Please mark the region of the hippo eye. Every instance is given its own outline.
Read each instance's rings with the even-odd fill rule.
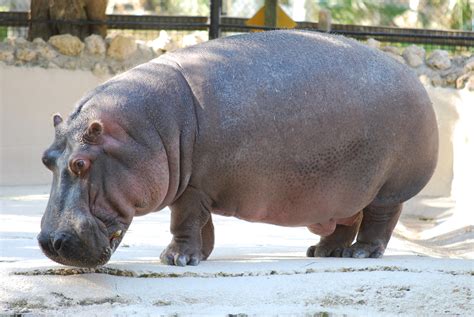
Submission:
[[[72,164],[70,164],[70,168],[73,173],[77,175],[81,175],[82,174],[88,169],[89,163],[87,160],[83,159],[77,159],[72,161]]]
[[[86,163],[82,160],[77,160],[75,164],[77,168],[78,170],[79,168],[79,170],[84,168],[85,164]]]

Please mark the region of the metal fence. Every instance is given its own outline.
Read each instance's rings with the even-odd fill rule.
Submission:
[[[127,15],[109,14],[106,21],[77,20],[73,21],[43,20],[31,20],[28,12],[0,12],[0,38],[7,35],[7,29],[10,34],[14,31],[16,36],[25,36],[28,26],[34,23],[100,24],[106,24],[109,32],[127,32],[142,38],[150,40],[157,37],[160,30],[198,31],[209,31],[209,38],[215,38],[221,34],[247,32],[257,30],[276,29],[271,27],[247,25],[247,18],[225,16],[221,14],[223,9],[225,14],[230,14],[229,8],[222,7],[222,0],[212,0],[210,3],[209,16],[180,16],[158,15]],[[373,38],[381,42],[399,45],[407,45],[411,43],[421,44],[429,49],[436,48],[442,48],[454,51],[465,51],[472,52],[474,47],[474,32],[457,30],[437,30],[380,26],[341,24],[331,24],[331,33],[341,34],[363,40],[369,38]],[[296,29],[319,30],[318,22],[297,22]]]

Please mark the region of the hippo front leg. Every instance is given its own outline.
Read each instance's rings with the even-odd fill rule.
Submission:
[[[205,203],[203,203],[202,195],[195,189],[189,187],[175,203],[170,206],[171,212],[171,232],[173,235],[172,241],[165,250],[161,253],[160,258],[163,263],[170,265],[184,266],[189,265],[198,265],[201,260],[205,260],[212,251],[214,242],[214,230],[210,213]]]
[[[402,204],[396,204],[398,205],[386,206],[369,206],[363,209],[363,217],[356,242],[348,248],[345,248],[342,253],[342,257],[364,258],[380,258],[384,253],[393,231],[396,225],[402,209]]]

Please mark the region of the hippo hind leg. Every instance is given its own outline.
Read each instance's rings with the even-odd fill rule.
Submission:
[[[362,212],[359,212],[358,216],[356,217],[351,225],[338,224],[335,229],[333,233],[327,236],[321,237],[320,242],[316,245],[309,247],[307,251],[307,257],[341,257],[343,252],[346,248],[350,247],[356,236],[359,230],[360,225],[362,220]]]
[[[402,207],[402,203],[389,206],[378,206],[370,205],[363,209],[363,217],[357,237],[357,241],[351,246],[343,249],[342,257],[363,258],[378,258],[382,256],[385,250],[400,215]]]

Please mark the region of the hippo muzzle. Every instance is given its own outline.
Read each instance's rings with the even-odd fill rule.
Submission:
[[[87,216],[71,216],[63,217],[68,220],[55,225],[46,215],[43,219],[41,231],[37,238],[42,251],[49,258],[61,264],[80,267],[95,267],[103,265],[107,263],[113,253],[120,243],[125,231],[120,225],[114,225],[107,227],[103,221],[96,217],[91,215]]]

